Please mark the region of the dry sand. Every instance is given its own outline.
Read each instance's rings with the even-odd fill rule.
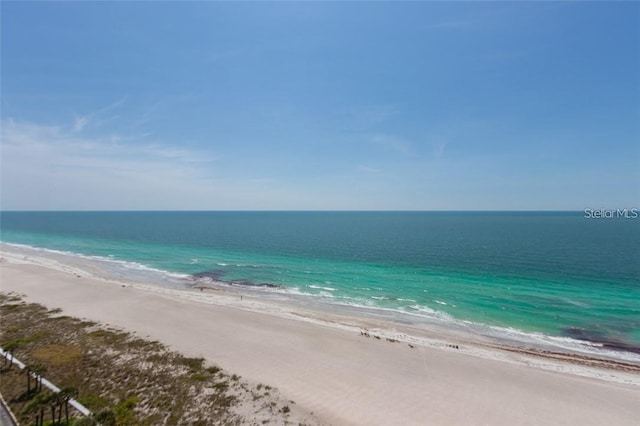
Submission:
[[[188,295],[164,294],[142,286],[126,285],[78,275],[76,270],[32,264],[4,251],[0,269],[0,291],[24,294],[27,300],[62,309],[66,314],[114,325],[160,341],[189,356],[200,356],[251,381],[277,387],[284,398],[294,400],[298,409],[305,410],[324,423],[339,425],[481,425],[637,425],[640,418],[640,375],[636,372],[590,370],[594,376],[617,378],[618,382],[541,369],[523,358],[516,362],[505,362],[519,355],[495,350],[495,359],[449,348],[395,343],[361,336],[357,329],[334,327],[216,303],[203,303]],[[209,298],[225,297],[214,294]]]

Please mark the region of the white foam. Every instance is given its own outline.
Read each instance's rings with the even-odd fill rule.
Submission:
[[[554,336],[536,332],[528,332],[509,327],[485,326],[476,323],[472,323],[476,329],[484,327],[488,331],[483,333],[497,338],[545,348],[552,349],[593,356],[603,356],[615,360],[625,361],[633,363],[640,363],[640,355],[629,352],[605,349],[603,344],[575,339],[570,337]]]
[[[640,356],[630,353],[606,350],[600,345],[565,337],[550,336],[539,333],[529,333],[516,329],[483,325],[469,321],[457,320],[446,314],[418,304],[410,306],[413,312],[407,310],[377,307],[370,299],[349,299],[343,298],[325,299],[324,295],[310,295],[297,288],[274,289],[248,288],[252,290],[266,290],[275,295],[280,294],[305,297],[311,296],[317,301],[332,300],[324,306],[345,306],[362,309],[369,315],[373,315],[382,320],[383,329],[368,330],[381,336],[412,344],[449,350],[451,342],[432,338],[414,336],[396,332],[393,320],[398,315],[420,318],[419,325],[425,320],[434,320],[443,324],[455,335],[456,326],[473,340],[475,336],[492,336],[503,342],[523,342],[527,347],[539,346],[565,349],[568,353],[582,353],[599,357],[607,356],[614,360],[623,360],[640,365]],[[323,320],[314,315],[300,313],[296,304],[282,305],[265,301],[260,297],[242,301],[235,295],[223,292],[208,293],[148,284],[127,282],[127,284],[138,289],[210,304],[238,307],[294,319],[357,332],[361,329],[357,326],[334,320]],[[611,370],[603,370],[586,366],[569,364],[552,359],[513,354],[484,348],[477,345],[463,345],[455,351],[470,355],[549,370],[640,386],[640,381],[636,375]],[[22,253],[2,253],[11,262],[36,263],[66,271],[74,269],[54,259],[32,256],[26,259]],[[356,325],[360,316],[356,314],[353,318]]]
[[[307,285],[308,288],[319,289],[327,291],[336,291],[336,289],[331,287],[326,287],[314,285]]]
[[[23,250],[32,251],[38,253],[49,253],[55,255],[70,256],[68,257],[100,262],[109,265],[116,265],[129,270],[157,273],[167,277],[182,279],[190,275],[173,272],[151,267],[137,262],[116,259],[113,255],[102,256],[98,255],[88,255],[67,251],[37,247],[24,244],[10,243],[2,242],[10,247],[15,247]],[[39,258],[39,261],[44,263],[51,262],[52,259]],[[69,270],[69,265],[64,265],[64,270]],[[87,275],[89,271],[82,271]]]
[[[590,306],[590,305],[586,303],[573,300],[569,299],[563,299],[566,303],[583,308],[589,308]]]
[[[331,305],[362,309],[370,313],[386,314],[391,321],[397,315],[401,315],[431,321],[449,326],[455,326],[477,335],[490,337],[505,342],[588,355],[640,364],[640,355],[628,352],[605,349],[602,344],[579,340],[568,337],[554,336],[507,327],[491,326],[466,320],[456,319],[444,312],[435,310],[427,306],[417,304],[414,299],[397,299],[402,301],[415,303],[407,307],[389,308],[378,306],[374,300],[389,300],[383,296],[373,296],[369,298],[352,298],[345,296],[336,296],[330,292],[338,291],[333,287],[310,285],[306,287],[324,291],[317,293],[304,292],[298,287],[245,287],[232,286],[227,283],[206,278],[207,282],[220,286],[236,289],[243,288],[243,291],[258,291],[269,294],[289,295],[299,297],[308,297],[312,300],[330,300]],[[37,254],[52,254],[58,256],[68,256],[121,267],[125,270],[156,274],[160,277],[169,277],[177,279],[186,279],[189,275],[171,272],[151,267],[135,262],[125,261],[105,256],[85,255],[53,249],[47,249],[21,244],[1,242],[0,244]],[[86,270],[83,265],[71,264],[59,261],[55,258],[37,256],[27,253],[27,256],[14,253],[3,253],[14,263],[34,263],[65,272],[89,276],[108,281],[113,281],[108,277],[94,274]],[[136,285],[146,289],[166,293],[166,288],[156,285],[136,283]],[[359,290],[371,290],[367,287],[358,287]],[[440,306],[447,303],[435,300]],[[243,266],[256,267],[255,265],[241,265]]]
[[[413,305],[409,306],[409,308],[425,313],[434,314],[437,312],[436,311],[428,307],[423,306],[419,305],[415,304],[417,305]]]

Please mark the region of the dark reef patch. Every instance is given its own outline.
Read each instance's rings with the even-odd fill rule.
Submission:
[[[217,269],[216,270],[212,270],[200,272],[191,275],[192,280],[193,279],[198,279],[207,278],[213,280],[220,280],[221,277],[227,273],[223,270]]]
[[[278,284],[268,283],[255,283],[248,280],[236,280],[232,281],[222,281],[226,284],[238,286],[256,287],[275,288],[284,288],[284,286]]]
[[[570,327],[563,330],[563,336],[595,344],[602,345],[603,348],[618,351],[632,352],[633,353],[640,354],[640,346],[629,342],[627,342],[614,338],[607,337],[595,332],[576,327]]]
[[[256,283],[247,279],[235,280],[225,280],[221,278],[227,273],[223,270],[215,269],[217,270],[212,270],[195,273],[190,276],[191,280],[196,281],[200,281],[205,280],[221,284],[233,286],[253,287],[254,288],[258,287],[265,288],[271,288],[275,289],[284,288],[282,285],[270,283]]]

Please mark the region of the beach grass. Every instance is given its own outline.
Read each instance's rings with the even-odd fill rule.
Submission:
[[[237,375],[227,373],[217,366],[207,364],[202,357],[186,357],[167,348],[159,342],[147,340],[129,333],[92,322],[61,315],[59,310],[49,310],[41,305],[23,302],[16,294],[0,294],[0,313],[2,320],[0,331],[0,345],[4,348],[10,347],[16,357],[30,367],[38,366],[44,377],[59,387],[72,387],[78,390],[77,400],[94,413],[93,418],[82,418],[80,413],[72,413],[71,424],[136,425],[190,424],[198,425],[263,423],[288,424],[289,401],[280,401],[269,393],[270,387],[250,385]],[[0,391],[22,424],[33,424],[37,411],[33,408],[38,392],[27,392],[27,375],[16,366],[3,363]],[[45,388],[41,392],[44,396],[50,392]]]

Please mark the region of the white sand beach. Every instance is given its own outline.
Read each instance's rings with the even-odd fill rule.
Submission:
[[[26,300],[62,309],[64,314],[98,321],[156,339],[189,356],[200,356],[248,380],[277,387],[283,397],[295,401],[296,408],[310,413],[324,424],[345,425],[617,425],[637,425],[640,413],[640,372],[631,370],[594,368],[484,347],[440,331],[424,340],[412,339],[410,331],[389,323],[387,331],[403,337],[400,342],[387,341],[382,326],[369,332],[382,338],[361,336],[359,328],[332,323],[335,319],[327,318],[325,323],[294,315],[281,315],[281,309],[255,309],[261,302],[250,296],[230,304],[223,293],[155,289],[149,286],[109,281],[89,276],[69,266],[26,259],[3,249],[0,267],[0,291],[23,294]],[[447,346],[449,342],[460,345],[458,350]],[[437,342],[433,344],[420,344],[424,341]]]

